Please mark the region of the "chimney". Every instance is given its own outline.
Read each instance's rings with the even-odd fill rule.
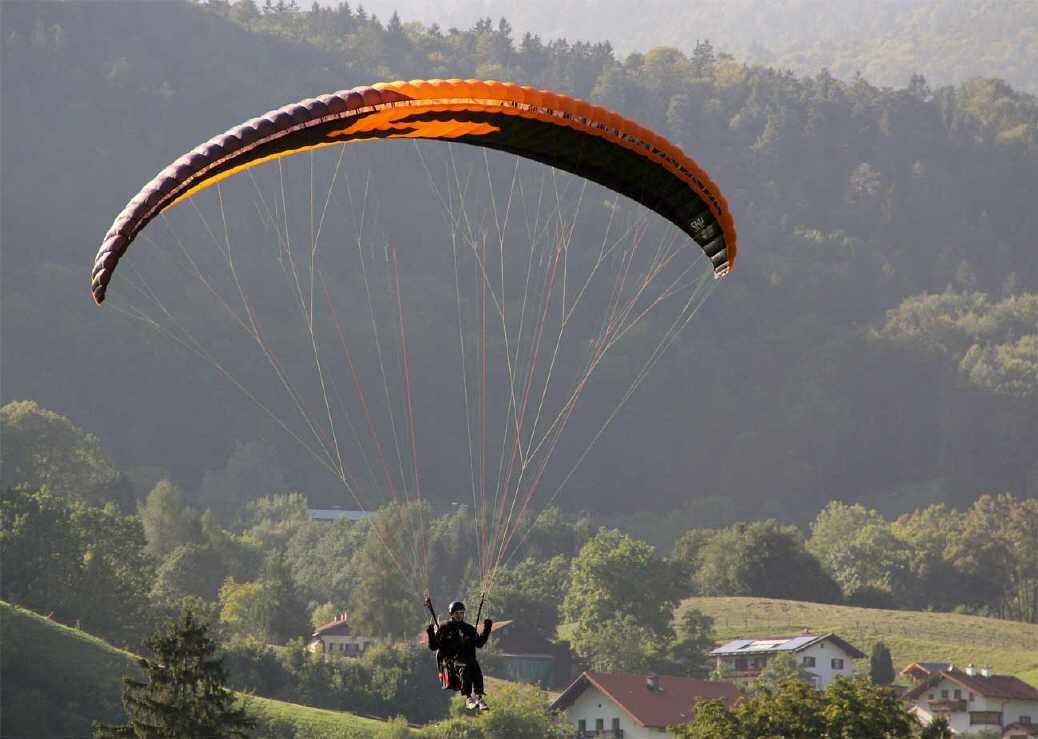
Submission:
[[[646,677],[646,686],[649,691],[656,692],[662,692],[662,687],[660,681],[659,676],[654,673],[649,673]]]
[[[972,677],[976,675],[976,669],[973,663],[969,663],[965,669],[965,674]]]
[[[992,671],[990,666],[985,665],[981,667],[980,673],[984,677],[989,679],[992,675]]]

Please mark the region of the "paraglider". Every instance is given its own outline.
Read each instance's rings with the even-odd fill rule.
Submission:
[[[113,221],[94,260],[91,289],[95,303],[104,303],[114,272],[132,244],[161,213],[209,188],[264,163],[288,157],[346,143],[390,139],[434,140],[469,144],[496,151],[541,163],[603,186],[662,216],[682,232],[639,251],[645,230],[635,226],[611,235],[614,202],[605,218],[599,252],[570,256],[573,223],[564,220],[556,189],[555,212],[528,233],[526,257],[509,262],[507,212],[500,223],[494,211],[498,253],[487,252],[487,229],[473,235],[470,220],[451,212],[465,209],[462,182],[448,184],[445,209],[453,274],[464,420],[454,437],[466,440],[480,589],[489,594],[497,571],[522,544],[534,495],[590,377],[614,345],[652,323],[660,340],[634,364],[632,380],[613,409],[605,408],[583,452],[570,450],[571,470],[557,480],[556,496],[622,407],[707,297],[706,285],[729,273],[736,258],[736,232],[728,203],[710,177],[680,149],[657,134],[611,111],[558,93],[495,81],[422,80],[381,83],[303,100],[242,123],[181,156],[140,190]],[[338,269],[334,284],[319,270],[317,245],[326,210],[336,211],[330,186],[322,208],[314,208],[312,168],[310,176],[308,279],[300,279],[290,238],[285,179],[279,176],[280,200],[269,207],[257,185],[258,215],[275,240],[274,263],[293,283],[289,299],[301,313],[307,347],[294,360],[311,353],[321,422],[309,414],[303,393],[288,376],[289,364],[270,346],[234,264],[226,219],[219,239],[199,209],[199,219],[227,268],[231,301],[222,299],[204,262],[187,254],[185,240],[175,236],[189,274],[197,277],[222,314],[253,340],[305,425],[297,434],[177,319],[142,280],[138,290],[172,326],[133,307],[128,314],[158,328],[211,363],[340,481],[361,508],[358,479],[343,456],[348,447],[372,470],[369,488],[376,496],[413,491],[415,508],[398,508],[398,525],[371,529],[400,572],[416,589],[429,583],[428,535],[419,479],[415,416],[397,248],[387,239],[376,246],[387,271],[388,311],[374,306],[367,270],[372,258],[356,235],[358,270]],[[450,621],[439,626],[429,600],[425,603],[434,619],[428,632],[430,649],[436,649],[441,686],[466,694],[470,708],[486,711],[482,675],[475,653],[490,637],[492,622],[467,624],[461,603],[452,604]],[[374,345],[372,370],[381,386],[392,446],[384,449],[331,288],[356,277],[363,289],[338,291],[365,301]],[[358,398],[357,417],[369,431],[371,460],[329,372],[321,334],[337,340]],[[400,336],[401,402],[392,399],[383,356],[384,334]],[[462,296],[460,241],[471,247],[467,266],[476,286],[469,300]],[[500,436],[493,438],[488,410],[495,393],[501,399]],[[390,196],[379,201],[391,215],[408,207]],[[342,445],[338,412],[350,428],[354,446]],[[488,318],[497,315],[503,335],[488,337]],[[375,323],[379,312],[392,322],[392,331],[380,332]],[[505,289],[505,276],[518,261],[515,285]],[[496,387],[490,384],[495,369],[507,374]],[[223,186],[213,188],[223,214]],[[585,313],[576,312],[584,297],[593,306]],[[393,412],[406,418],[398,435]],[[489,450],[498,452],[496,481]],[[399,473],[390,471],[390,453],[394,451]],[[437,441],[453,437],[437,427]],[[567,387],[564,370],[575,370]]]

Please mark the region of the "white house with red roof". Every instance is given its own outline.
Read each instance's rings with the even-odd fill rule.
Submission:
[[[666,728],[691,721],[695,705],[703,700],[718,699],[730,707],[742,697],[739,688],[728,682],[699,680],[685,677],[593,672],[583,672],[553,703],[551,709],[564,712],[574,729],[573,738],[594,737],[605,739],[658,739],[662,736],[673,736]]]
[[[861,651],[835,634],[805,632],[795,636],[784,636],[750,639],[736,639],[717,647],[708,654],[716,659],[717,667],[726,669],[735,683],[745,686],[751,684],[761,673],[769,661],[779,654],[788,653],[793,655],[798,665],[811,676],[813,686],[820,689],[827,687],[838,676],[850,678],[853,673],[853,660],[866,657]]]
[[[935,671],[917,684],[903,696],[912,714],[925,725],[938,717],[945,717],[954,733],[968,733],[991,728],[1002,730],[1002,737],[1014,739],[1031,739],[1038,736],[1038,689],[1013,676],[993,674],[989,668],[976,669],[969,664],[963,671],[951,665],[946,669]]]
[[[371,644],[378,639],[353,634],[348,622],[348,612],[344,611],[337,614],[333,620],[316,628],[307,645],[307,650],[311,652],[322,652],[326,654],[336,654],[344,656],[355,657],[361,656]]]

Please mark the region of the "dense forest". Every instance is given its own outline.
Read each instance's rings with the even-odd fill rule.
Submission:
[[[861,502],[893,515],[936,501],[966,507],[982,493],[1036,494],[1036,324],[1038,305],[1036,100],[993,78],[933,89],[921,75],[899,90],[838,81],[825,69],[806,77],[733,59],[703,39],[691,54],[663,47],[619,58],[608,44],[513,36],[508,23],[483,20],[466,30],[404,25],[396,15],[382,21],[346,4],[309,10],[246,1],[230,4],[4,4],[3,242],[4,400],[31,398],[93,429],[144,496],[158,478],[170,476],[193,494],[231,469],[252,463],[256,479],[279,479],[318,505],[349,504],[245,398],[172,343],[92,307],[84,288],[90,254],[114,212],[147,177],[199,141],[256,113],[304,96],[380,79],[467,76],[513,80],[590,99],[662,131],[710,171],[730,198],[740,236],[740,260],[629,404],[592,450],[558,501],[567,510],[601,513],[683,511],[684,520],[774,517],[806,524],[832,498]],[[393,219],[397,232],[420,232],[434,201],[425,178],[400,175],[400,154],[364,152],[374,190],[408,203]],[[433,503],[454,500],[449,473],[460,461],[437,458],[428,492]],[[438,305],[435,286],[421,288],[420,275],[404,274],[414,306]],[[457,161],[483,162],[457,146]],[[723,511],[703,504],[721,498]],[[392,156],[393,167],[371,165]]]
[[[878,86],[903,86],[915,72],[938,84],[957,84],[974,77],[996,76],[1027,92],[1038,92],[1038,82],[1033,68],[1038,12],[1033,5],[1022,0],[976,0],[966,3],[949,0],[878,0],[868,3],[821,0],[776,0],[763,4],[749,0],[702,0],[693,9],[675,0],[648,0],[632,12],[630,3],[619,0],[599,0],[593,5],[575,0],[532,2],[528,0],[452,0],[434,5],[406,0],[368,0],[363,6],[386,19],[396,10],[401,16],[444,27],[467,27],[483,16],[505,16],[520,33],[530,31],[551,39],[579,36],[584,40],[609,41],[623,54],[663,45],[674,46],[690,54],[696,42],[708,38],[743,61],[812,75],[825,66],[840,80],[851,80],[857,73]],[[331,0],[319,4],[336,5]]]

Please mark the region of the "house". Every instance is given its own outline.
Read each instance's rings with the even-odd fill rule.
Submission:
[[[612,739],[657,739],[661,736],[673,736],[665,727],[686,723],[691,720],[695,704],[705,700],[718,699],[730,707],[742,697],[739,689],[729,682],[699,680],[685,677],[593,672],[583,672],[552,704],[550,709],[564,712],[574,729],[572,738],[597,737]]]
[[[572,681],[572,657],[567,642],[553,643],[531,628],[513,620],[500,620],[493,623],[490,640],[485,653],[479,656],[485,674],[517,682],[537,684],[544,688],[563,688]],[[424,630],[417,636],[420,643],[427,643],[427,636]]]
[[[358,521],[373,518],[377,515],[372,512],[334,508],[332,509],[308,509],[310,519],[314,521],[333,521],[344,518],[353,521]]]
[[[982,667],[979,671],[971,664],[961,670],[953,666],[933,673],[906,693],[903,698],[909,705],[909,712],[925,725],[937,717],[946,717],[954,733],[975,732],[986,727],[1003,729],[1003,737],[1029,739],[1037,733],[1033,727],[1038,726],[1038,689],[1013,676],[993,674],[990,668]]]
[[[344,611],[336,615],[335,619],[316,628],[307,645],[307,651],[316,652],[320,651],[326,654],[336,654],[354,657],[362,655],[372,643],[377,642],[376,638],[353,635],[348,622],[348,612]]]
[[[718,669],[726,669],[734,682],[741,686],[751,685],[771,659],[780,654],[787,653],[793,654],[797,662],[811,677],[812,684],[817,688],[825,688],[838,676],[851,677],[853,670],[853,660],[863,658],[865,654],[833,633],[814,633],[806,632],[796,636],[784,636],[754,639],[737,639],[713,649],[708,655],[715,658]]]
[[[935,673],[953,668],[953,664],[946,662],[912,662],[899,673],[908,677],[915,683],[920,682],[928,678]]]
[[[1003,732],[1002,739],[1038,739],[1038,723],[1034,724],[1030,724],[1012,723],[1003,728]]]

